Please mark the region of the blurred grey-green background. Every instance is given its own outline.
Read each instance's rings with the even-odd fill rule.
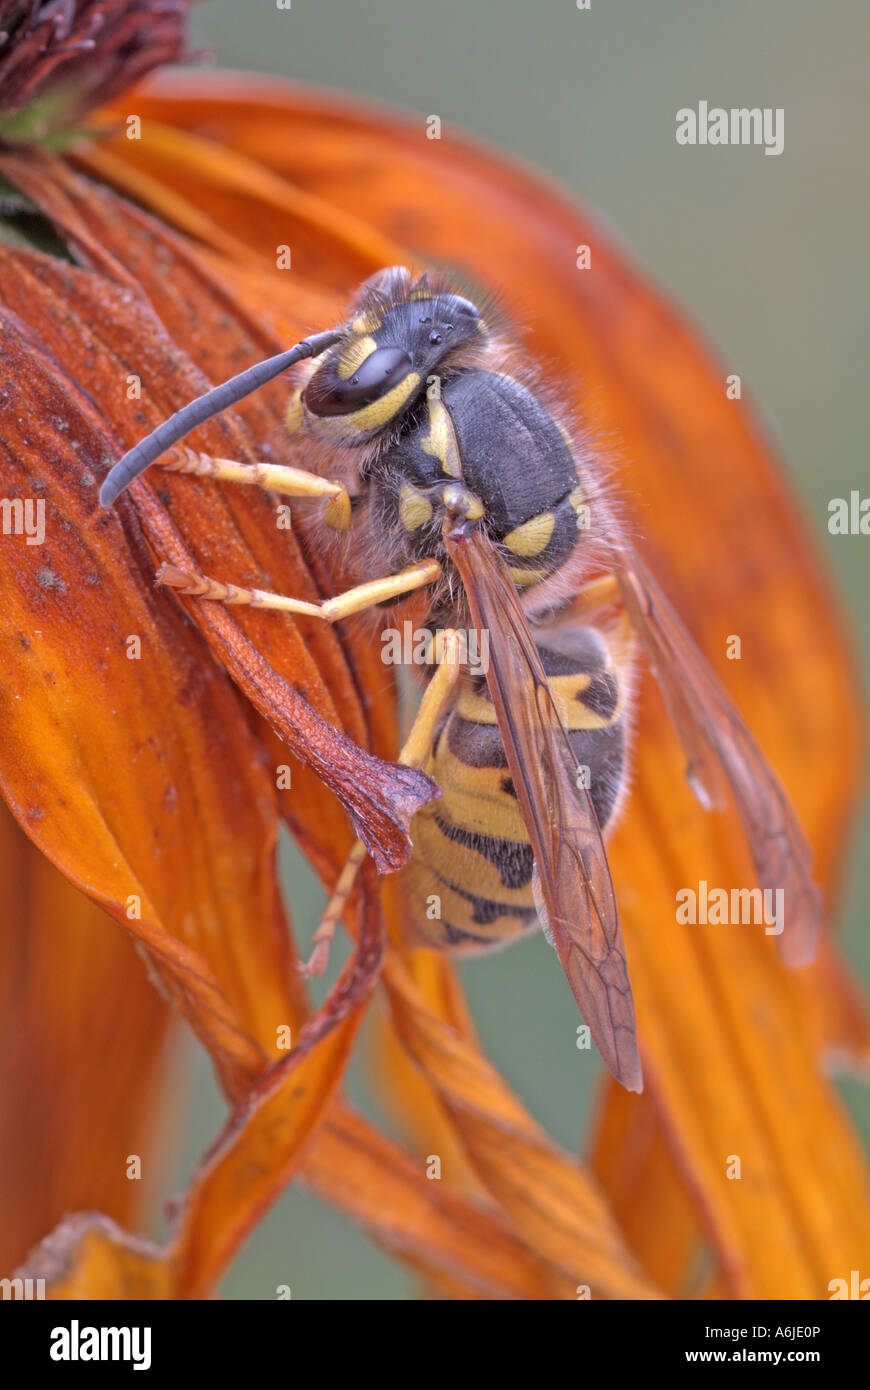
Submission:
[[[870,224],[867,141],[870,134],[870,10],[863,0],[592,0],[588,11],[567,0],[292,0],[292,10],[279,11],[275,0],[208,0],[195,11],[195,39],[214,50],[217,65],[280,74],[440,117],[555,176],[612,230],[635,260],[687,310],[760,406],[800,489],[853,618],[866,666],[870,645],[870,537],[829,537],[826,528],[828,500],[857,488],[869,495],[870,393],[866,382]],[[576,1009],[546,944],[540,939],[462,968],[485,1047],[556,1138],[576,1147],[596,1074],[588,1055],[575,1049]],[[277,1285],[290,1284],[294,1298],[408,1298],[414,1283],[349,1224],[302,1192],[293,1191],[267,1216],[223,1283],[228,1298],[274,1298]],[[758,148],[684,148],[675,142],[675,111],[705,98],[711,105],[785,108],[785,152],[769,158]],[[843,918],[848,953],[869,978],[870,837],[865,824]],[[196,1061],[185,1155],[177,1173],[178,1186],[223,1121],[223,1110],[205,1064]],[[321,898],[292,851],[286,856],[290,904],[301,935],[311,928]],[[870,1103],[866,1089],[847,1081],[842,1093],[870,1143]],[[374,1115],[358,1072],[353,1093]]]

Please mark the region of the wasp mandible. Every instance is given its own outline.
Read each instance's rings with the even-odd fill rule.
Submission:
[[[462,952],[483,951],[540,923],[554,945],[582,1014],[611,1073],[631,1091],[642,1087],[634,1007],[617,907],[603,837],[616,818],[625,784],[636,646],[640,644],[652,665],[686,754],[690,786],[708,809],[727,785],[742,820],[761,886],[783,889],[788,921],[781,945],[789,964],[805,963],[814,951],[821,910],[807,846],[785,795],[738,713],[616,519],[592,452],[577,441],[530,363],[447,278],[393,266],[374,275],[358,291],[345,322],[251,368],[177,412],[113,466],[100,491],[107,507],[132,480],[190,431],[298,362],[305,365],[286,414],[290,433],[304,440],[315,471],[266,464],[248,465],[185,451],[167,467],[323,502],[323,521],[343,543],[361,582],[319,605],[164,567],[157,578],[188,594],[338,621],[368,608],[383,611],[422,589],[428,597],[427,628],[439,635],[439,656],[401,759],[429,770],[443,794],[412,822],[413,854],[406,869],[412,933],[429,946]],[[316,936],[320,962],[365,852],[357,841]],[[457,637],[469,627],[489,638],[486,672],[472,671]],[[434,919],[422,907],[434,897],[442,906]],[[384,577],[363,579],[378,564]]]

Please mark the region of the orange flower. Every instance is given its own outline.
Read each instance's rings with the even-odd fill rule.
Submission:
[[[0,496],[45,501],[44,545],[1,539],[0,788],[30,847],[6,817],[0,852],[27,891],[6,909],[2,948],[17,965],[4,1018],[20,1044],[0,1083],[7,1136],[0,1187],[17,1223],[2,1222],[4,1268],[26,1259],[56,1297],[205,1297],[284,1184],[300,1177],[452,1298],[575,1298],[578,1284],[607,1299],[695,1295],[817,1298],[869,1248],[870,1206],[863,1155],[820,1064],[827,1050],[866,1063],[870,1046],[865,1009],[828,939],[812,969],[788,972],[760,933],[690,934],[674,929],[674,891],[688,881],[751,882],[743,838],[731,815],[703,816],[686,790],[679,751],[652,682],[642,683],[632,798],[610,849],[637,1003],[647,1091],[634,1097],[607,1083],[586,1164],[559,1149],[482,1054],[449,961],[402,947],[402,904],[391,875],[406,859],[411,816],[434,792],[423,774],[396,767],[396,700],[362,624],[325,625],[169,596],[152,585],[160,560],[314,600],[336,588],[301,508],[282,533],[262,496],[154,470],[113,512],[99,512],[95,488],[107,465],[163,418],[212,383],[337,320],[354,285],[383,265],[410,261],[454,266],[532,324],[529,343],[574,383],[595,433],[624,440],[621,482],[652,566],[747,719],[795,803],[831,904],[856,796],[860,737],[852,666],[836,609],[810,540],[759,431],[686,325],[617,255],[583,212],[526,173],[466,143],[421,147],[398,119],[279,85],[218,76],[151,81],[94,117],[95,134],[64,158],[9,144],[0,152],[0,174],[48,245],[0,251],[0,325],[8,389],[1,398]],[[119,1176],[131,1153],[156,1162],[156,1108],[171,1003],[211,1054],[233,1113],[182,1198],[165,1248],[132,1237],[142,1213]],[[371,851],[351,913],[355,953],[322,1008],[313,1013],[297,972],[273,859],[281,817],[331,888],[358,829]],[[410,1147],[402,1150],[347,1107],[338,1093],[361,1018],[379,978],[390,1009],[383,1044]],[[197,433],[200,447],[246,461],[282,457],[284,389],[276,382]],[[429,1183],[418,1157],[431,1152],[463,1154],[464,1182]],[[736,619],[753,660],[727,664],[717,656]],[[699,1245],[711,1254],[709,1284],[689,1283]],[[129,950],[121,928],[141,947],[164,1004]],[[575,272],[574,247],[591,245],[595,274]],[[274,766],[291,763],[292,795],[277,793]],[[275,247],[292,245],[293,275],[275,269]],[[748,1182],[726,1181],[728,1155],[739,1155]]]

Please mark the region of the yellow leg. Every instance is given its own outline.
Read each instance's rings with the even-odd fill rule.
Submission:
[[[546,626],[553,631],[563,630],[574,626],[592,624],[605,636],[612,660],[620,672],[628,672],[637,647],[637,640],[632,619],[626,608],[618,577],[612,572],[592,580],[583,586],[565,608]]]
[[[328,622],[336,622],[365,609],[433,583],[442,574],[438,560],[430,559],[410,566],[394,575],[364,583],[320,603],[313,603],[258,589],[247,589],[231,584],[226,584],[164,563],[157,572],[156,581],[185,593],[230,605],[244,605],[320,618]]]
[[[438,722],[456,685],[461,669],[461,642],[459,633],[452,629],[446,629],[441,634],[436,646],[438,665],[424,692],[411,729],[397,760],[402,764],[411,767],[421,767],[426,762]]]
[[[593,580],[583,586],[571,602],[570,609],[571,615],[577,617],[586,612],[594,612],[617,603],[623,603],[618,580],[615,574],[608,573]]]
[[[351,519],[350,497],[345,485],[293,467],[260,463],[249,466],[226,458],[214,457],[185,448],[159,464],[166,470],[240,484],[254,485],[264,490],[302,498],[320,498],[324,503],[323,518],[331,528],[341,531],[347,530]]]
[[[365,859],[367,851],[363,842],[357,839],[349,853],[338,879],[332,895],[312,939],[312,950],[307,962],[300,962],[299,970],[308,977],[321,975],[327,966],[331,944],[335,931],[344,912],[347,900],[353,888],[359,870]]]
[[[425,691],[408,737],[397,760],[405,766],[422,766],[428,757],[438,721],[452,694],[461,669],[461,652],[459,636],[453,629],[444,630],[438,668]],[[309,976],[320,975],[327,966],[331,942],[366,854],[364,843],[358,839],[354,843],[337,881],[335,889],[313,937],[313,949],[307,963],[300,964],[300,971]]]

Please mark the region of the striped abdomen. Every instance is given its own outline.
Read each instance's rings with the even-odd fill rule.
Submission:
[[[412,826],[414,853],[405,873],[409,912],[416,933],[430,945],[472,952],[498,944],[538,924],[532,885],[534,858],[514,791],[494,711],[484,679],[465,676],[450,713],[437,738],[427,770],[441,788],[442,797],[419,812]],[[593,628],[578,628],[538,649],[578,764],[589,769],[589,789],[602,830],[612,815],[622,782],[625,744],[624,706],[615,670],[601,634]]]

